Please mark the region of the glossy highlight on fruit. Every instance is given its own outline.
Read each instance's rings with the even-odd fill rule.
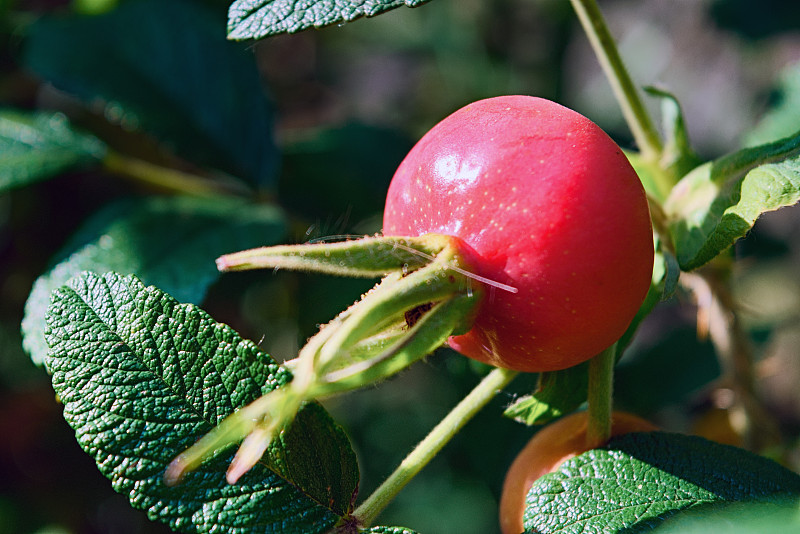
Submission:
[[[523,520],[526,496],[534,482],[545,474],[556,471],[564,462],[593,448],[587,441],[587,433],[588,417],[586,412],[578,412],[560,419],[537,432],[514,460],[506,476],[500,502],[500,524],[502,534],[519,534],[524,531]],[[623,412],[613,412],[612,417],[612,425],[611,436],[617,436],[634,432],[646,432],[658,430],[653,424],[637,416]]]
[[[428,132],[400,164],[388,191],[383,223],[386,236],[418,236],[433,232],[461,239],[463,255],[476,274],[517,289],[516,293],[489,286],[470,332],[449,339],[449,345],[463,354],[492,365],[529,372],[564,369],[591,358],[614,343],[623,334],[644,299],[651,280],[654,248],[647,198],[637,175],[616,143],[589,119],[552,101],[528,96],[502,96],[475,102],[453,113]]]

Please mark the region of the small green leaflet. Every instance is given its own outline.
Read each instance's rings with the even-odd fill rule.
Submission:
[[[31,113],[6,109],[0,111],[0,192],[52,177],[77,166],[98,163],[106,154],[106,145],[93,136],[75,131],[65,117],[60,113],[43,112]]]
[[[364,16],[370,17],[401,6],[416,7],[431,0],[242,0],[236,0],[231,4],[228,14],[228,37],[233,40],[256,39],[283,33],[295,33],[312,27],[317,28],[332,24],[349,22]]]
[[[532,394],[520,398],[505,410],[503,415],[528,426],[545,424],[551,421],[574,411],[582,405],[587,399],[588,376],[588,361],[564,370],[542,373],[539,378],[537,390]]]
[[[702,506],[709,507],[738,502],[784,502],[787,498],[800,496],[800,476],[767,459],[738,448],[719,444],[694,436],[656,432],[630,434],[612,439],[606,448],[591,451],[567,461],[556,472],[546,475],[534,483],[527,497],[524,521],[526,532],[543,534],[579,532],[583,534],[634,533],[648,531],[676,513]]]
[[[249,204],[240,200],[222,198],[204,199],[186,197],[156,198],[139,201],[114,203],[90,219],[79,232],[51,270],[37,279],[26,303],[22,326],[24,347],[36,364],[41,365],[47,351],[43,333],[45,312],[49,303],[51,291],[82,271],[89,270],[101,273],[112,271],[136,275],[149,284],[155,284],[184,302],[201,303],[209,286],[220,277],[214,261],[221,254],[278,242],[284,237],[286,229],[282,212],[273,206]]]
[[[711,260],[748,232],[762,213],[795,204],[800,198],[800,133],[776,142],[742,150],[697,167],[677,183],[663,207],[670,221],[670,229],[681,270],[692,270]]]
[[[317,404],[306,405],[295,426],[289,428],[278,446],[235,485],[226,484],[225,471],[234,451],[224,451],[185,477],[179,486],[166,486],[162,479],[167,464],[232,412],[290,380],[289,373],[229,327],[216,321],[192,304],[181,304],[158,288],[147,287],[133,276],[85,273],[55,291],[47,316],[46,338],[51,348],[46,364],[52,374],[53,385],[63,404],[65,420],[74,428],[80,446],[95,459],[101,472],[110,479],[115,490],[130,497],[131,504],[180,532],[194,533],[254,534],[279,532],[313,534],[326,532],[350,509],[358,482],[357,462],[345,434]],[[315,478],[313,487],[304,483]]]

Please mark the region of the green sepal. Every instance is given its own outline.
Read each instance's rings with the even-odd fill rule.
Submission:
[[[375,255],[392,258],[383,263],[384,268],[393,267],[380,283],[357,302],[323,327],[310,339],[290,365],[294,377],[290,383],[257,399],[228,417],[171,463],[166,477],[172,483],[230,444],[244,440],[228,472],[229,481],[234,482],[257,462],[264,450],[291,422],[299,408],[311,400],[341,393],[386,379],[434,351],[452,335],[468,332],[483,295],[481,278],[471,273],[458,241],[447,236],[431,234],[416,238],[376,237],[336,244],[332,252],[327,243],[259,249],[236,261],[251,267],[254,258],[267,258],[256,267],[273,267],[283,258],[289,257],[288,267],[309,266],[327,273],[331,265],[346,272],[362,272],[366,266],[373,264]],[[425,259],[425,264],[412,269],[408,260]],[[411,254],[396,256],[395,248]]]
[[[359,529],[359,534],[418,534],[417,532],[407,528],[403,527],[396,527],[376,526],[371,528],[363,529]]]
[[[325,396],[327,388],[333,386],[335,391],[339,392],[360,387],[366,382],[376,382],[395,374],[443,345],[450,336],[458,333],[463,327],[465,317],[469,316],[475,305],[474,297],[456,296],[437,303],[422,315],[416,323],[401,335],[385,350],[340,369],[333,369],[320,378],[320,382],[316,389],[318,395]]]
[[[265,247],[224,255],[217,260],[217,265],[220,271],[232,271],[256,269],[285,269],[329,274],[353,277],[380,277],[396,271],[408,272],[427,264],[448,245],[452,238],[433,234],[417,238],[370,236],[355,239],[329,243],[321,242]]]

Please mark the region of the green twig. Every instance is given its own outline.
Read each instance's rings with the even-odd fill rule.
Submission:
[[[355,511],[353,515],[362,526],[368,526],[402,489],[455,435],[461,428],[501,390],[508,385],[519,372],[505,369],[496,368],[490,373],[447,415],[434,428],[401,463],[398,467]]]
[[[644,159],[655,162],[660,160],[662,149],[661,139],[621,58],[616,45],[609,31],[602,14],[595,0],[570,0],[598,59],[611,85],[612,89]]]
[[[592,448],[604,443],[611,437],[611,433],[613,402],[613,370],[616,358],[617,345],[616,343],[590,361],[589,370],[588,395],[588,413],[587,444]]]
[[[162,166],[143,160],[127,156],[110,150],[103,160],[104,169],[145,184],[169,191],[204,197],[216,197],[221,194],[228,195],[245,196],[249,194],[247,188],[236,182],[230,181],[214,180],[178,170]]]

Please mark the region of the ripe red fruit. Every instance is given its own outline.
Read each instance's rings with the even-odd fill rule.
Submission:
[[[384,235],[409,236],[438,233],[457,237],[467,262],[476,274],[517,288],[517,293],[489,287],[469,333],[449,338],[449,345],[462,354],[496,366],[530,372],[563,369],[585,361],[613,344],[624,332],[644,299],[651,277],[654,251],[648,206],[643,186],[619,147],[595,123],[573,111],[544,99],[525,96],[503,96],[475,102],[445,118],[422,138],[399,166],[388,191],[384,220]]]
[[[506,475],[500,502],[500,526],[503,534],[519,534],[524,531],[523,518],[527,494],[534,482],[545,474],[556,471],[562,463],[593,448],[587,441],[587,430],[588,418],[586,412],[579,412],[560,419],[537,432],[515,459]],[[658,430],[653,424],[636,416],[622,412],[613,412],[612,417],[612,437],[634,432],[645,432]]]

